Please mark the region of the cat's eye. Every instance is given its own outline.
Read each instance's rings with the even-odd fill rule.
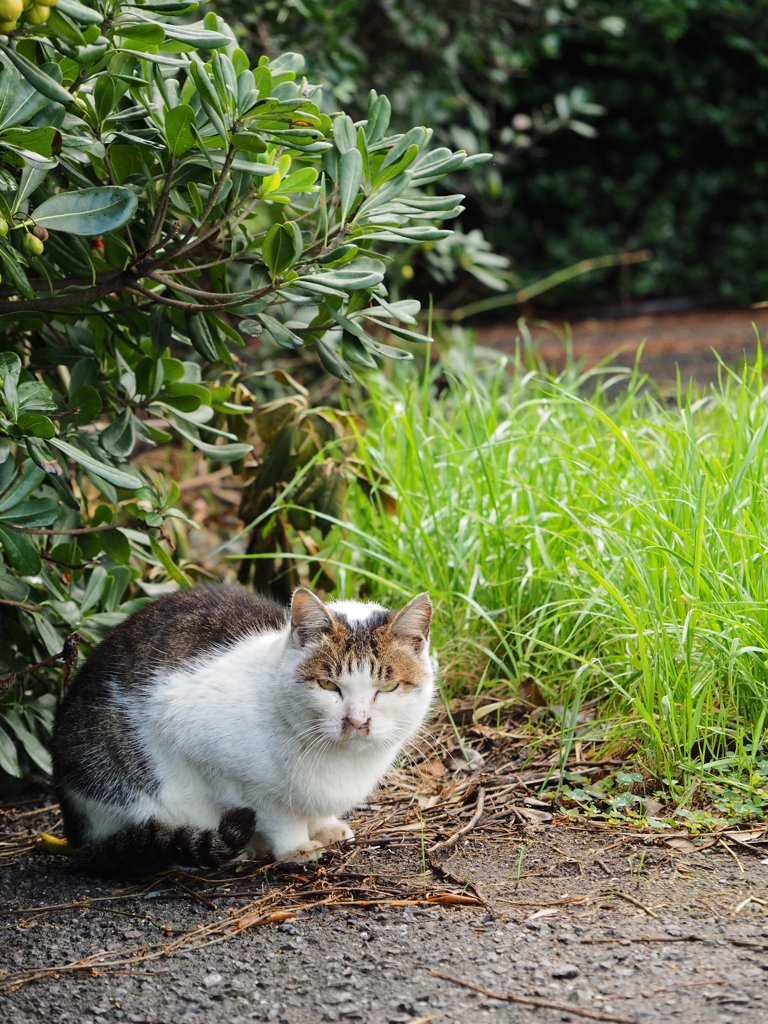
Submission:
[[[393,681],[379,686],[378,691],[382,693],[387,693],[392,692],[397,689],[399,685],[399,681]]]
[[[319,678],[317,681],[318,686],[323,689],[329,691],[336,691],[337,693],[341,692],[338,686],[332,680],[328,679]]]

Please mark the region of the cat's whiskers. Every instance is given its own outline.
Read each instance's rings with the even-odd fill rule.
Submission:
[[[293,764],[289,776],[288,803],[293,807],[293,793],[299,772],[309,773],[316,760],[317,752],[322,750],[330,742],[328,737],[317,730],[316,725],[304,730],[303,736],[311,736],[309,743],[303,743],[297,752],[289,736],[280,748],[286,756],[286,761]],[[310,764],[306,764],[309,758]]]

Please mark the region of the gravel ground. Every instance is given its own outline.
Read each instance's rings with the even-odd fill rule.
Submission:
[[[73,874],[64,860],[46,855],[27,840],[42,828],[56,829],[56,812],[23,806],[2,811],[4,870],[0,880],[1,1020],[21,1024],[53,1020],[78,1024],[277,1021],[286,1024],[357,1021],[387,1024],[427,1022],[624,1020],[638,1022],[768,1022],[768,934],[765,832],[700,850],[682,840],[676,850],[612,830],[552,823],[519,825],[488,833],[480,822],[431,869],[423,864],[421,837],[412,830],[386,846],[368,840],[383,830],[375,811],[361,817],[361,842],[329,854],[320,865],[219,872],[206,878],[183,872],[131,889]],[[476,905],[424,905],[425,892],[434,899],[475,899]],[[253,906],[267,908],[249,926],[243,915]],[[86,957],[90,963],[75,971],[68,966]],[[131,963],[114,965],[120,950]]]

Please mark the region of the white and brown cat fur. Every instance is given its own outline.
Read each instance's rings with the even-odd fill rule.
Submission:
[[[432,605],[424,592],[395,614],[374,603],[347,601],[324,604],[304,587],[295,590],[290,610],[239,588],[200,587],[166,596],[150,604],[116,627],[89,657],[60,705],[54,733],[54,777],[67,836],[79,868],[95,874],[120,877],[141,875],[173,865],[214,866],[242,853],[279,858],[312,856],[324,846],[353,835],[340,818],[372,792],[405,744],[415,737],[432,702],[434,687],[428,642]]]

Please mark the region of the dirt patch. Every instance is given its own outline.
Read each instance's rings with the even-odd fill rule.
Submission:
[[[364,1022],[393,1024],[496,1020],[539,1021],[729,1022],[738,1017],[755,1022],[768,1020],[764,999],[768,965],[768,832],[762,827],[699,838],[640,835],[625,827],[568,822],[539,793],[547,752],[521,767],[521,740],[510,733],[496,738],[488,751],[473,733],[468,761],[445,747],[402,768],[354,822],[358,838],[312,865],[244,865],[204,875],[177,871],[132,887],[96,881],[71,873],[65,860],[45,854],[35,840],[39,831],[58,831],[58,815],[47,794],[1,811],[0,941],[3,951],[0,988],[7,1020],[25,1024],[47,1019],[83,1024],[197,1021]]]
[[[640,370],[662,384],[674,384],[678,366],[683,380],[692,379],[701,385],[717,379],[719,365],[715,351],[729,367],[739,368],[747,360],[753,362],[756,350],[755,327],[764,339],[768,331],[768,309],[754,310],[720,310],[649,314],[623,317],[618,319],[592,318],[541,324],[531,323],[531,332],[541,356],[549,366],[559,370],[565,364],[567,349],[564,339],[570,337],[574,358],[590,367],[610,357],[614,365],[633,365],[641,346]],[[519,334],[516,322],[478,329],[478,342],[482,345],[512,353]]]

